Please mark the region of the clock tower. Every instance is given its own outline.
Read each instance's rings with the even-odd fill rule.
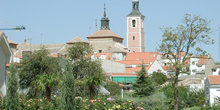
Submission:
[[[145,35],[144,30],[144,20],[145,16],[140,13],[139,8],[139,0],[132,0],[132,9],[131,13],[127,15],[127,46],[131,53],[132,52],[145,52],[145,40],[144,33]]]

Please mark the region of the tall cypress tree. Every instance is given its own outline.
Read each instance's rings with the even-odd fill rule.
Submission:
[[[74,80],[75,79],[73,74],[72,71],[73,68],[70,62],[67,62],[64,73],[63,74],[62,92],[61,106],[61,110],[74,110],[75,108],[75,97]]]
[[[133,84],[133,86],[135,90],[135,96],[141,97],[143,96],[147,96],[151,95],[154,91],[156,87],[156,85],[151,77],[147,77],[145,76],[147,73],[145,69],[145,67],[146,66],[142,65],[142,69],[138,72],[138,76],[139,76],[136,81],[137,82]]]
[[[8,110],[18,110],[19,108],[19,102],[18,87],[18,80],[17,76],[16,72],[17,74],[17,70],[15,66],[16,65],[11,64],[9,71],[10,71],[10,75],[8,84],[7,89],[7,93],[6,108]]]

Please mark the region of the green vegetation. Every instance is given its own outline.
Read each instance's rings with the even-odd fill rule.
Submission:
[[[155,90],[156,86],[157,86],[153,79],[154,78],[148,77],[150,76],[146,77],[145,75],[147,74],[145,68],[144,64],[143,66],[142,64],[142,69],[138,72],[138,76],[139,76],[136,81],[133,85],[133,86],[135,90],[135,91],[134,95],[139,97],[148,96],[152,94]]]
[[[47,100],[50,101],[51,99],[51,94],[54,87],[58,85],[59,77],[60,76],[57,76],[60,71],[61,68],[60,67],[58,64],[58,59],[53,57],[51,57],[50,58],[49,53],[46,49],[42,48],[41,50],[34,51],[32,55],[28,58],[22,61],[20,67],[20,71],[19,76],[20,80],[19,81],[21,89],[26,90],[24,89],[28,89],[29,90],[28,95],[31,97],[40,96],[46,91]]]
[[[92,53],[92,49],[90,45],[85,44],[81,43],[78,43],[68,49],[68,57],[69,57],[71,62],[75,62],[71,65],[73,66],[73,71],[76,83],[77,92],[76,95],[85,95],[86,93],[86,91],[85,87],[89,88],[86,90],[88,91],[89,91],[90,96],[90,100],[94,100],[95,93],[96,91],[97,93],[96,88],[99,87],[105,79],[101,65],[101,62],[98,60],[93,60],[89,57]]]
[[[76,106],[75,105],[75,86],[74,82],[76,81],[74,81],[75,79],[72,72],[73,67],[72,67],[70,62],[67,62],[63,75],[62,89],[61,102],[61,109],[64,110],[74,110]]]
[[[173,105],[175,110],[178,110],[178,106],[180,102],[179,100],[178,85],[178,77],[181,71],[182,72],[187,71],[187,67],[186,62],[189,57],[188,58],[190,50],[190,49],[195,48],[196,44],[198,43],[203,44],[207,44],[214,43],[214,40],[213,40],[207,35],[211,33],[211,29],[207,26],[209,26],[209,21],[196,15],[192,16],[190,14],[186,14],[184,17],[183,21],[183,25],[179,25],[179,26],[175,28],[169,27],[162,29],[164,33],[162,37],[163,38],[160,46],[159,47],[159,52],[164,53],[165,56],[167,56],[166,58],[170,60],[170,66],[174,67],[175,74],[174,77],[174,105]],[[207,51],[202,50],[200,47],[196,47],[196,51],[201,54],[205,55]],[[182,53],[185,52],[185,54]]]
[[[121,95],[121,88],[118,83],[116,83],[112,81],[108,81],[105,83],[107,83],[104,87],[109,91],[111,96],[114,96]]]
[[[7,93],[6,108],[8,110],[15,110],[19,109],[20,103],[19,105],[19,100],[18,87],[19,89],[18,82],[17,73],[17,69],[14,64],[11,64],[10,67],[10,76],[7,88]]]
[[[156,83],[160,85],[164,84],[167,80],[168,80],[166,75],[165,74],[160,71],[162,70],[157,70],[159,71],[155,71],[150,75],[151,79],[152,77]]]

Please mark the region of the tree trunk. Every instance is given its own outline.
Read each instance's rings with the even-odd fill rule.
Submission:
[[[47,86],[46,89],[46,93],[47,101],[50,102],[51,100],[51,88]]]
[[[175,99],[174,106],[174,110],[178,110],[178,106],[179,102],[178,97],[178,81],[179,69],[176,69],[174,81],[174,95]]]
[[[90,100],[94,100],[95,91],[94,90],[95,87],[94,86],[90,86]]]

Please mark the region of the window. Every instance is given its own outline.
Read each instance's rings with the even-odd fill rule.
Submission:
[[[132,20],[132,27],[136,27],[136,20]]]
[[[196,72],[196,69],[193,69],[192,72]]]
[[[135,40],[135,36],[133,36],[133,40]]]
[[[99,53],[102,53],[102,50],[99,50]]]

